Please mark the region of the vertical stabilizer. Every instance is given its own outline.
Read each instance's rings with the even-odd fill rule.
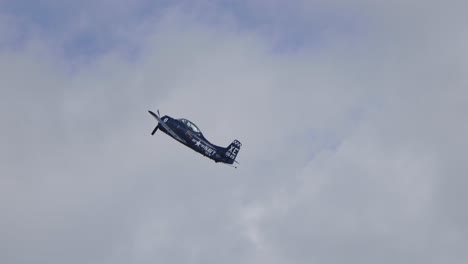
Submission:
[[[233,164],[240,149],[242,145],[238,140],[234,140],[226,149],[225,147],[225,154],[224,154],[227,159],[228,162],[226,163],[231,164]]]

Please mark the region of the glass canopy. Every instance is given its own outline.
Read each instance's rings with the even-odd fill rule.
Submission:
[[[186,119],[180,119],[180,121],[186,125],[187,125],[187,127],[191,130],[196,133],[200,133],[201,132],[199,128],[194,124],[190,121]]]

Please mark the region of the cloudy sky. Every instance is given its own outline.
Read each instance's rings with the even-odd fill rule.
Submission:
[[[233,263],[303,264],[318,263],[455,263],[468,263],[468,213],[466,209],[468,177],[468,22],[466,1],[371,1],[365,0],[343,1],[279,1],[275,0],[211,1],[88,0],[78,1],[54,1],[0,0],[0,263],[8,264]],[[186,117],[198,125],[210,141],[226,147],[235,138],[242,142],[238,170],[212,162],[161,133],[149,135],[156,124],[146,110],[157,110],[177,118]]]

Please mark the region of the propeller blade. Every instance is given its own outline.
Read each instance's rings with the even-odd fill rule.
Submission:
[[[160,117],[159,109],[157,109],[158,117]]]
[[[152,132],[151,135],[154,135],[157,130],[158,130],[159,125],[157,125]]]

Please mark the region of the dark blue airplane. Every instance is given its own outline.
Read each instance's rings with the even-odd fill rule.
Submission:
[[[156,114],[151,111],[147,111],[158,121],[158,125],[154,129],[151,134],[152,136],[159,129],[176,140],[197,152],[217,162],[225,163],[232,166],[234,162],[239,163],[235,160],[242,144],[238,140],[234,140],[227,148],[217,146],[209,142],[203,135],[200,130],[195,124],[188,120],[183,118],[179,119],[175,119],[166,115],[161,118],[158,110]]]

